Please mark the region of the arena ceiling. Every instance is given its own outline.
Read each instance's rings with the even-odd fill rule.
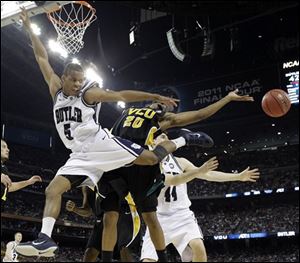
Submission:
[[[102,75],[106,87],[112,89],[147,89],[152,85],[157,86],[161,84],[182,82],[188,80],[195,80],[246,69],[250,67],[255,68],[262,64],[273,64],[287,56],[298,55],[298,50],[281,54],[274,51],[273,45],[276,38],[299,35],[299,24],[298,17],[299,11],[298,2],[294,1],[141,1],[88,1],[96,8],[98,19],[88,28],[84,39],[85,46],[78,56],[79,60],[87,64],[91,62],[96,65]],[[25,118],[42,123],[52,123],[52,103],[47,88],[36,63],[27,36],[19,26],[11,25],[1,29],[1,116],[8,114]],[[166,33],[173,26],[179,31],[179,40],[184,41],[181,45],[181,50],[191,55],[191,62],[183,63],[175,58],[171,52],[167,42]],[[203,46],[203,36],[199,25],[210,29],[214,33],[215,49],[214,56],[201,57]],[[56,33],[44,14],[31,19],[40,25],[42,30],[41,39],[45,44],[50,36],[55,37]],[[103,108],[102,114],[104,123],[109,127],[121,112],[115,105],[108,105]],[[129,45],[129,30],[136,22],[139,28],[137,46]],[[50,62],[59,74],[62,70],[64,61],[50,52]],[[143,13],[143,22],[141,22],[141,9]]]

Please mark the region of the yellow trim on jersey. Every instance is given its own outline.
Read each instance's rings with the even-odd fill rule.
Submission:
[[[1,200],[6,201],[7,200],[7,196],[6,198],[8,188],[6,186],[3,196],[2,195]]]
[[[153,126],[148,133],[148,135],[145,142],[145,145],[153,145],[154,143],[154,135],[156,131],[157,133],[158,129],[157,127]]]
[[[128,193],[128,194],[125,198],[129,206],[133,222],[133,232],[131,241],[125,246],[128,247],[134,240],[138,234],[140,230],[141,223],[139,215],[137,211],[136,206],[132,197],[130,193]]]

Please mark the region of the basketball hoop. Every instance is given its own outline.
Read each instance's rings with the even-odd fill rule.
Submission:
[[[80,49],[84,46],[83,38],[85,31],[90,24],[97,19],[96,14],[95,16],[96,11],[91,5],[84,1],[73,1],[73,2],[63,6],[60,6],[59,9],[54,10],[47,13],[48,18],[54,26],[58,35],[57,40],[60,45],[69,53],[74,54],[78,53]]]

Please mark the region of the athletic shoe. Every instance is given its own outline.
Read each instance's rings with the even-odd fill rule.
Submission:
[[[58,247],[56,243],[49,237],[45,234],[43,233],[39,233],[38,238],[36,240],[23,243],[20,243],[15,249],[18,254],[29,257],[31,256],[46,257],[54,257],[56,252],[58,252]]]
[[[188,146],[199,146],[205,148],[210,148],[214,145],[214,141],[213,140],[210,136],[203,132],[191,132],[190,130],[186,129],[181,129],[180,131],[180,135],[185,138],[187,147]]]

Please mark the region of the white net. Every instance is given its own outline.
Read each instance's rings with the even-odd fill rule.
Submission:
[[[60,7],[57,11],[49,12],[48,17],[54,26],[56,30],[58,35],[57,40],[60,45],[69,53],[74,54],[78,53],[83,47],[84,45],[83,37],[86,29],[91,23],[97,19],[96,14],[95,16],[96,10],[87,3],[83,1],[74,1],[74,2]]]

